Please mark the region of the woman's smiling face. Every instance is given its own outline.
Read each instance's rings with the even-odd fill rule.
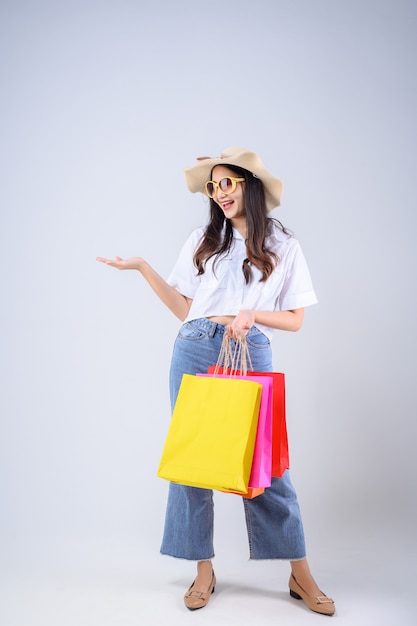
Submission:
[[[223,211],[226,218],[232,220],[245,217],[244,194],[244,182],[238,182],[235,189],[232,193],[226,194],[218,186],[213,199]],[[212,182],[218,182],[226,177],[236,178],[237,174],[232,170],[224,166],[218,165],[213,168],[212,175]]]

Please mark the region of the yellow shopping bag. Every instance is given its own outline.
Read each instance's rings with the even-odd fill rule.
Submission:
[[[157,475],[170,481],[190,486],[235,492],[242,494],[247,493],[255,442],[262,388],[261,383],[237,378],[219,378],[196,376],[184,374],[178,394]]]

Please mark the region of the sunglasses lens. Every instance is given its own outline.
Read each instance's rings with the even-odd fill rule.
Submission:
[[[225,177],[218,182],[208,181],[205,186],[207,195],[211,198],[214,198],[218,189],[225,194],[229,194],[233,192],[236,187],[236,184],[233,179],[229,177]]]
[[[233,182],[230,178],[226,177],[227,178],[223,178],[219,183],[219,186],[222,191],[227,194],[227,193],[231,193],[233,188]]]

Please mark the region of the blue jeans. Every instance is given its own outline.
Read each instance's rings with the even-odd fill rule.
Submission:
[[[305,558],[305,546],[303,529],[298,501],[287,470],[281,478],[273,478],[271,487],[265,490],[263,494],[253,499],[242,498],[244,507],[251,559],[284,559],[297,560]],[[214,557],[213,535],[214,517],[212,490],[191,487],[170,483],[161,553],[179,558],[194,560],[208,560]],[[207,371],[208,366],[216,363],[226,327],[205,319],[198,319],[184,324],[179,331],[174,347],[170,373],[170,392],[172,409],[175,403],[183,373],[194,374]],[[247,340],[253,371],[272,371],[272,354],[269,340],[257,327],[252,327],[247,336]]]

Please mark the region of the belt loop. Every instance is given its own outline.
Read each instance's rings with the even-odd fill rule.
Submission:
[[[213,338],[216,332],[217,328],[217,323],[211,322],[211,328],[208,333],[210,338]]]

